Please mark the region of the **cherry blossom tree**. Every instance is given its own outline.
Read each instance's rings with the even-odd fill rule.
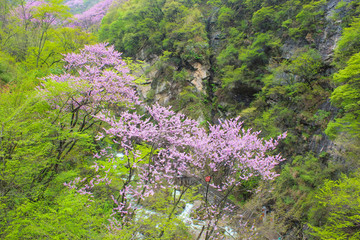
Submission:
[[[88,45],[78,53],[70,53],[66,55],[64,59],[65,65],[65,73],[60,75],[52,75],[46,78],[46,80],[60,83],[65,82],[69,84],[76,94],[76,98],[72,97],[66,102],[66,108],[86,110],[91,111],[92,117],[101,110],[112,104],[123,103],[140,103],[135,88],[134,78],[130,75],[130,71],[125,62],[121,57],[121,53],[115,51],[113,46],[107,47],[106,42],[94,45]],[[59,103],[65,104],[62,101],[54,101],[55,106]]]
[[[109,227],[113,231],[119,231],[135,222],[134,217],[141,201],[150,196],[160,189],[181,189],[180,196],[174,196],[173,205],[166,222],[174,218],[174,210],[184,195],[193,185],[181,186],[178,180],[183,176],[195,176],[207,190],[203,199],[205,203],[199,210],[205,213],[199,218],[205,223],[199,237],[204,233],[207,240],[220,233],[218,226],[220,219],[226,218],[226,213],[232,210],[227,199],[233,189],[255,175],[269,181],[278,175],[272,170],[282,159],[280,155],[272,155],[280,139],[284,138],[286,134],[281,135],[276,139],[264,140],[259,137],[259,133],[243,129],[239,118],[222,121],[216,125],[209,124],[208,130],[199,126],[198,122],[157,104],[148,107],[140,101],[134,89],[135,85],[127,67],[120,54],[104,44],[99,44],[94,46],[87,46],[77,54],[68,54],[65,58],[67,72],[59,76],[53,75],[47,78],[49,83],[63,84],[70,89],[64,93],[55,91],[52,84],[45,84],[41,91],[56,111],[56,120],[67,114],[70,121],[61,124],[71,132],[82,132],[97,123],[103,126],[96,139],[104,148],[94,154],[94,168],[98,175],[91,179],[77,179],[64,185],[77,189],[77,193],[89,195],[89,200],[94,202],[93,188],[100,184],[109,184],[116,181],[119,192],[111,197],[115,205]],[[208,193],[209,187],[221,193],[221,199],[214,201],[209,198]],[[76,137],[60,141],[59,146],[66,146],[71,150],[71,146],[76,143]],[[166,229],[166,224],[159,228],[157,237],[161,237]],[[121,110],[115,106],[121,106]]]
[[[74,147],[77,144],[82,141],[88,141],[93,137],[90,133],[100,124],[100,120],[95,116],[99,113],[104,110],[108,111],[116,109],[126,105],[129,106],[139,102],[133,81],[134,79],[130,74],[125,62],[121,57],[121,53],[115,51],[113,47],[104,43],[90,46],[87,46],[78,53],[72,53],[65,55],[64,73],[60,75],[51,75],[45,79],[45,81],[39,91],[44,100],[45,98],[50,106],[49,116],[53,125],[58,126],[59,130],[59,135],[56,141],[58,146],[57,151],[57,159],[49,169],[53,169],[57,171],[58,166]]]
[[[232,206],[228,203],[227,198],[234,188],[253,176],[259,176],[266,180],[274,179],[276,175],[272,170],[282,159],[280,155],[273,156],[267,152],[274,150],[279,140],[285,137],[285,133],[278,138],[265,141],[258,137],[259,132],[253,133],[249,130],[245,131],[238,119],[227,120],[218,125],[210,125],[209,132],[198,126],[197,122],[157,104],[146,108],[146,114],[140,115],[135,112],[123,112],[119,118],[99,113],[98,118],[109,124],[110,128],[104,129],[104,133],[99,135],[99,140],[107,136],[111,138],[116,147],[103,149],[100,153],[95,154],[95,163],[94,167],[100,174],[95,178],[91,180],[91,184],[79,189],[79,193],[92,195],[91,190],[94,185],[104,182],[110,184],[114,175],[110,174],[114,166],[126,166],[121,188],[117,197],[112,195],[116,207],[114,211],[114,218],[110,220],[110,226],[112,230],[121,230],[124,224],[129,224],[141,200],[153,194],[157,189],[166,188],[176,188],[181,189],[177,180],[179,176],[189,175],[197,176],[201,179],[208,179],[208,184],[220,171],[224,177],[216,179],[216,182],[210,184],[211,188],[223,193],[223,197],[218,201],[209,201],[207,193],[204,197],[205,204],[198,210],[205,213],[200,219],[206,223],[201,231],[200,235],[205,232],[205,238],[209,239],[220,232],[217,226],[220,219],[224,219]],[[180,201],[182,196],[191,186],[183,187],[179,197],[173,203],[173,209]],[[148,146],[149,150],[145,154],[140,151],[141,146]],[[123,153],[122,158],[117,157],[114,149]],[[169,222],[173,216],[172,210],[168,217]],[[74,181],[67,186],[76,187]],[[159,237],[163,235],[164,229],[159,232]]]

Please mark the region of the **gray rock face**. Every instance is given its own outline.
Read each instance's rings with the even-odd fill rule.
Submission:
[[[340,1],[341,0],[333,0],[327,2],[325,12],[326,26],[322,34],[318,37],[315,40],[316,45],[324,61],[330,63],[332,59],[332,55],[333,55],[336,44],[339,39],[341,35],[342,30],[340,26],[341,21],[336,21],[332,19],[332,18],[337,10],[335,8]]]

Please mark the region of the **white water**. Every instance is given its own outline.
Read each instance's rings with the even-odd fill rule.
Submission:
[[[186,205],[184,211],[177,217],[180,219],[186,224],[189,225],[193,225],[193,222],[190,216],[191,212],[192,209],[194,205],[189,203],[186,203]]]
[[[139,221],[141,219],[146,219],[150,217],[152,215],[160,215],[160,213],[150,210],[144,208],[140,208],[136,210],[136,212],[135,221]]]
[[[192,220],[190,218],[190,214],[192,209],[194,205],[189,203],[186,203],[185,209],[184,210],[179,216],[179,218],[184,219],[184,220],[188,219]]]
[[[226,226],[223,228],[225,231],[225,235],[228,236],[229,236],[235,239],[236,235],[237,237],[237,232],[233,230],[233,229],[228,226]]]

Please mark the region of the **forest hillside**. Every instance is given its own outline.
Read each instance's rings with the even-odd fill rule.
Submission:
[[[83,0],[0,1],[0,239],[360,239],[360,169],[360,0],[208,0],[107,0],[101,1]]]

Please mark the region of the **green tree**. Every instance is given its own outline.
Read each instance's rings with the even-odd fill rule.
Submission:
[[[319,74],[320,70],[323,65],[321,56],[317,50],[313,49],[309,49],[309,50],[303,52],[301,51],[297,52],[292,59],[292,61],[289,67],[291,72],[296,76],[300,77],[300,81],[307,82],[308,86],[312,87],[312,82],[314,82]]]
[[[52,53],[51,52],[44,56],[44,49],[48,40],[54,32],[53,31],[55,24],[60,23],[70,16],[69,9],[67,6],[62,5],[62,0],[47,0],[49,1],[35,8],[31,19],[26,19],[34,23],[31,30],[33,34],[32,39],[33,46],[29,48],[29,55],[34,57],[34,64],[36,68],[46,63],[46,61]]]
[[[341,37],[337,44],[335,51],[335,58],[334,60],[338,67],[344,67],[351,56],[360,51],[360,18],[354,18],[354,19],[350,26],[344,29]]]
[[[235,13],[236,12],[232,9],[228,7],[222,6],[219,11],[218,22],[219,26],[224,29],[230,26],[233,21],[232,20]]]
[[[355,53],[347,63],[347,66],[334,75],[334,80],[339,86],[335,89],[331,95],[331,102],[340,109],[335,119],[329,123],[325,131],[328,136],[337,142],[338,145],[345,150],[338,154],[346,157],[347,160],[346,165],[351,169],[360,165],[358,158],[360,151],[359,145],[360,141],[360,89],[359,85],[360,81],[360,73],[359,69],[360,65],[360,53]]]
[[[319,208],[326,212],[326,221],[323,220],[319,226],[311,226],[312,230],[311,234],[321,239],[360,239],[360,214],[359,216],[360,208],[360,176],[359,172],[352,176],[348,177],[343,175],[341,179],[336,181],[327,180],[322,188],[318,192],[316,196],[318,200],[317,203]]]
[[[334,91],[331,96],[331,101],[340,108],[341,106],[342,111],[339,115],[334,122],[330,123],[326,132],[331,136],[335,137],[336,133],[343,131],[348,133],[357,139],[360,133],[360,107],[359,103],[360,99],[360,89],[359,85],[360,81],[360,53],[358,53],[353,55],[347,63],[347,66],[334,75],[334,81],[340,85]]]
[[[274,21],[275,9],[272,7],[264,7],[254,13],[252,19],[252,23],[255,30],[258,31],[265,32],[269,30],[273,29],[277,26],[276,25]]]
[[[6,239],[88,239],[90,238],[103,239],[106,231],[103,226],[107,221],[111,213],[111,205],[107,206],[107,202],[105,200],[100,204],[91,204],[88,199],[88,196],[76,194],[63,187],[64,181],[70,181],[78,175],[73,171],[68,171],[58,175],[56,179],[52,182],[51,187],[47,189],[45,193],[47,200],[33,201],[26,199],[16,206],[14,210],[8,214],[8,218],[11,218],[4,233]]]

